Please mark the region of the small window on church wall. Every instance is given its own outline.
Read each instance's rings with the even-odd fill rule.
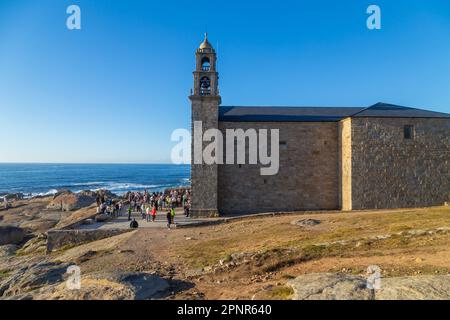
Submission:
[[[205,71],[210,71],[211,67],[210,65],[210,61],[208,57],[204,57],[202,60],[202,70]]]
[[[414,139],[414,134],[415,134],[414,130],[414,126],[412,125],[405,125],[404,128],[404,139]]]
[[[279,143],[280,149],[287,149],[287,142],[285,141],[280,141]]]

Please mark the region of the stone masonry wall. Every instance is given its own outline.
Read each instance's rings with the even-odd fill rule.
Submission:
[[[353,209],[367,209],[419,207],[440,205],[449,200],[450,194],[450,119],[369,118],[352,118],[352,143],[351,147],[352,157],[352,188],[351,192]],[[404,125],[414,125],[415,135],[414,139],[404,139]]]
[[[57,250],[67,246],[71,246],[94,241],[114,236],[128,232],[133,231],[133,229],[100,229],[96,230],[49,230],[47,233],[47,252],[52,252],[53,250]]]
[[[191,215],[195,217],[201,216],[205,217],[218,215],[217,196],[217,164],[208,165],[204,163],[198,164],[194,164],[194,145],[192,145],[191,166]],[[214,128],[218,129],[218,106],[220,103],[220,97],[216,96],[191,96],[192,106],[192,143],[194,143],[194,121],[202,121],[202,131],[204,132],[209,129]],[[210,143],[205,141],[202,145],[202,150]]]
[[[280,142],[286,142],[286,147],[280,146],[280,165],[279,174],[272,176],[260,176],[260,165],[219,165],[218,176],[218,202],[220,214],[241,213],[254,213],[259,212],[328,209],[339,209],[338,136],[338,123],[334,122],[284,122],[280,123],[264,122],[219,122],[219,127],[225,136],[225,129],[241,128],[245,130],[249,128],[262,129],[280,129]]]

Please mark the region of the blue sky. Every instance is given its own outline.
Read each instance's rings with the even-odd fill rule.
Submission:
[[[187,97],[192,86],[192,71],[194,67],[194,51],[202,40],[206,25],[211,43],[218,49],[221,94],[224,105],[365,106],[381,101],[450,113],[450,2],[446,0],[344,1],[321,0],[299,1],[227,1],[49,0],[0,0],[0,162],[169,162],[172,145],[170,135],[175,128],[190,128],[190,105]],[[366,29],[366,8],[371,4],[380,5],[382,12],[382,30],[373,31]],[[82,30],[69,31],[66,27],[66,8],[72,4],[80,5],[82,15]]]

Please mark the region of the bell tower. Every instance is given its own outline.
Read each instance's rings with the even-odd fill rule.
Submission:
[[[194,90],[193,94],[200,96],[219,96],[218,87],[218,75],[216,67],[217,57],[215,51],[209,42],[208,39],[207,33],[205,33],[205,37],[203,42],[200,45],[196,52],[196,69],[194,72]]]
[[[192,111],[191,128],[192,132],[191,161],[191,215],[205,217],[218,216],[218,169],[217,164],[206,164],[198,156],[198,147],[201,146],[203,151],[208,142],[202,142],[202,136],[198,136],[198,126],[201,122],[201,127],[202,133],[209,129],[218,129],[218,122],[219,106],[221,103],[221,98],[219,94],[218,80],[219,78],[216,66],[217,60],[216,52],[208,40],[206,33],[204,40],[196,51],[196,67],[193,73],[194,79],[194,85],[189,98],[191,101]],[[193,127],[197,126],[197,134]]]

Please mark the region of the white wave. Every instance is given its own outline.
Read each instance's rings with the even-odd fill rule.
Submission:
[[[81,183],[77,183],[69,184],[72,186],[88,186],[103,185],[107,185],[108,183],[109,182],[105,182],[99,181],[101,182],[89,182]]]
[[[147,184],[120,182],[94,182],[65,184],[63,189],[69,189],[75,193],[79,193],[86,190],[95,191],[104,190],[108,190],[114,193],[119,195],[127,193],[129,191],[141,191],[146,190],[153,191],[157,191],[172,187],[177,187],[186,183],[190,181],[190,179],[182,178],[179,186],[177,183],[169,184],[171,183],[157,184]],[[54,195],[59,191],[56,189],[51,189],[46,192],[34,193],[30,193],[24,197],[26,198],[41,197],[47,196]],[[78,188],[73,188],[68,186],[78,186]],[[84,185],[88,188],[83,188]]]
[[[122,189],[132,189],[136,188],[141,189],[150,188],[154,188],[162,186],[163,185],[155,185],[157,184],[151,185],[134,183],[118,182],[90,182],[86,183],[75,183],[70,185],[75,186],[85,186],[90,187],[88,186],[95,187],[89,190],[96,191],[103,189],[111,190]],[[86,189],[82,189],[77,191],[78,192],[85,190]]]
[[[148,184],[128,183],[112,183],[110,184],[105,186],[105,188],[112,191],[117,190],[133,190],[146,189],[157,188],[161,186],[161,185],[152,184],[146,185]]]
[[[31,193],[31,197],[43,197],[47,196],[54,195],[59,192],[58,191],[57,189],[52,189],[46,192],[36,193]]]
[[[159,184],[147,184],[129,183],[109,182],[102,185],[92,185],[96,187],[88,189],[92,191],[107,190],[117,194],[123,194],[129,191],[141,191],[147,189],[151,190],[158,189],[165,187],[167,185]],[[77,193],[81,192],[87,189],[80,189],[73,192]]]

